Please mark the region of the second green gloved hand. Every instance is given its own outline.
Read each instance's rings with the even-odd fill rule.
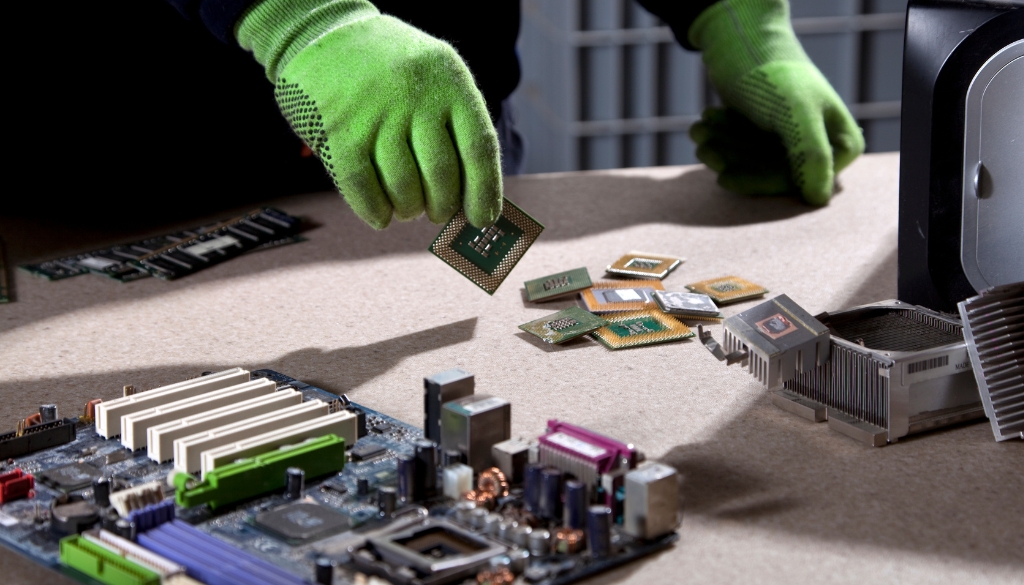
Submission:
[[[790,25],[788,3],[784,0],[721,0],[702,12],[689,29],[689,41],[701,50],[711,80],[728,108],[709,110],[691,130],[691,135],[698,144],[697,157],[719,173],[719,183],[725,188],[741,193],[780,193],[795,188],[808,203],[825,205],[831,197],[835,175],[864,151],[864,139],[861,131],[840,98],[803,51]]]
[[[393,17],[382,15],[366,0],[260,0],[246,11],[236,25],[236,37],[242,47],[252,51],[276,86],[277,103],[295,131],[322,161],[343,196],[358,216],[376,229],[387,227],[393,215],[401,220],[414,218],[425,212],[432,222],[444,223],[462,207],[473,226],[484,227],[496,221],[502,209],[502,184],[498,141],[485,104],[468,68],[451,46]]]

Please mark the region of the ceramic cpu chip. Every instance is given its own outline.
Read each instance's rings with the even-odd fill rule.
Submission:
[[[703,294],[659,291],[655,291],[653,295],[655,302],[663,312],[685,319],[705,320],[719,322],[723,317],[714,301],[708,296]]]
[[[720,278],[708,280],[686,285],[687,289],[695,293],[706,294],[718,304],[724,304],[742,301],[763,296],[770,291],[762,286],[734,276],[728,276]]]
[[[547,343],[558,344],[592,332],[609,324],[607,320],[577,307],[571,307],[539,319],[520,325],[519,328],[540,338]]]
[[[599,329],[592,334],[595,338],[610,349],[616,349],[642,346],[684,339],[695,336],[687,326],[671,316],[654,309],[626,312],[607,316],[608,325]]]
[[[586,309],[594,313],[599,313],[623,311],[633,311],[654,307],[653,292],[665,290],[660,281],[655,280],[651,281],[632,281],[625,287],[623,282],[596,282],[592,287],[581,292],[581,297],[584,302]]]
[[[619,259],[614,263],[606,267],[606,272],[613,275],[640,278],[652,278],[663,279],[673,270],[682,263],[682,259],[674,257],[637,252],[630,252]]]
[[[504,199],[502,214],[494,224],[483,229],[476,228],[469,223],[464,211],[460,211],[447,224],[429,248],[431,252],[490,294],[494,293],[543,230],[543,226],[507,199]]]
[[[588,271],[584,266],[576,269],[565,271],[528,281],[524,283],[527,295],[527,300],[531,302],[537,302],[555,299],[590,287],[592,283]]]

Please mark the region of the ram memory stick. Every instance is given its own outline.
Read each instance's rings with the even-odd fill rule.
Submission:
[[[186,245],[216,231],[231,227],[234,239],[243,239],[247,242],[241,253],[260,250],[303,241],[303,237],[295,235],[301,220],[275,209],[264,208],[226,222],[176,232],[143,240],[20,267],[26,271],[51,280],[59,280],[91,272],[123,282],[129,282],[150,276],[154,274],[168,278],[183,276],[217,262],[200,263],[200,268],[182,273],[179,266],[175,276],[166,276],[154,268],[139,263],[145,258],[162,250],[169,250]],[[230,225],[239,221],[242,225]]]

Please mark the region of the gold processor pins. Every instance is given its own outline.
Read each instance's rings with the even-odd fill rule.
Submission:
[[[694,337],[694,333],[684,324],[673,317],[665,314],[656,309],[649,309],[612,314],[604,316],[610,323],[594,332],[592,336],[611,350],[617,349],[642,346]]]
[[[542,225],[507,199],[503,199],[503,212],[494,225],[479,229],[470,224],[463,210],[459,211],[446,225],[429,248],[430,251],[488,293],[493,294],[544,229]]]
[[[726,304],[764,296],[769,290],[759,285],[735,276],[727,276],[686,285],[687,289],[695,293],[706,294],[718,304]]]
[[[621,276],[636,278],[651,278],[664,279],[668,274],[682,263],[683,259],[667,256],[634,251],[623,256],[606,268],[606,273]]]

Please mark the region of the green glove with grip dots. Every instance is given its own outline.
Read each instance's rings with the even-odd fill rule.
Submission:
[[[864,151],[864,139],[860,129],[838,95],[802,49],[790,24],[788,3],[784,0],[720,0],[702,12],[689,28],[688,37],[691,44],[700,49],[711,81],[727,107],[708,110],[691,129],[691,136],[698,145],[697,157],[719,174],[719,185],[742,194],[773,194],[797,190],[809,204],[825,205],[832,195],[835,175]]]
[[[260,0],[246,10],[236,24],[235,35],[241,47],[252,52],[276,86],[275,95],[282,112],[296,132],[324,164],[344,198],[358,216],[377,230],[385,228],[393,216],[401,220],[415,219],[425,211],[431,222],[444,223],[463,207],[471,224],[483,228],[496,222],[502,207],[502,183],[498,139],[483,99],[467,66],[451,46],[391,16],[382,15],[367,0]]]

